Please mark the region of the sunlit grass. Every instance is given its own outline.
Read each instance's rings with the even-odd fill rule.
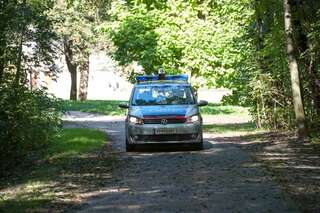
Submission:
[[[63,102],[65,110],[70,111],[79,111],[93,113],[97,113],[107,115],[124,115],[126,111],[127,110],[122,109],[118,107],[118,104],[124,101],[117,101],[101,100],[97,100],[77,101],[73,101],[67,100]]]
[[[72,129],[65,129],[57,134],[54,138],[52,143],[48,150],[47,157],[51,159],[54,158],[69,158],[74,156],[78,156],[84,153],[100,148],[104,143],[106,138],[104,133],[101,132],[101,131],[89,129],[76,128]]]
[[[102,150],[106,142],[106,137],[104,133],[98,130],[84,129],[62,129],[54,138],[47,151],[42,154],[34,163],[32,167],[17,168],[14,172],[0,182],[0,212],[50,212],[62,212],[66,209],[75,204],[76,194],[82,190],[87,190],[101,181],[102,176],[107,177],[111,170],[114,158],[112,156],[100,157],[95,150]]]
[[[222,134],[225,136],[244,136],[249,134],[253,134],[263,132],[267,131],[266,130],[261,128],[262,129],[256,128],[256,126],[253,122],[249,122],[247,123],[227,124],[214,124],[204,125],[203,128],[204,131],[209,133]]]
[[[118,104],[123,101],[96,100],[89,100],[81,102],[82,101],[73,101],[66,100],[64,103],[65,110],[70,111],[78,111],[96,113],[107,115],[124,115],[126,111],[126,110],[122,109],[118,107]],[[238,106],[227,106],[220,104],[209,104],[208,106],[202,107],[201,108],[201,113],[204,115],[225,115],[223,114],[230,115],[248,115],[248,109],[244,107]]]
[[[247,108],[239,106],[235,106],[218,104],[210,104],[204,107],[201,107],[201,113],[204,115],[249,115],[248,108]]]

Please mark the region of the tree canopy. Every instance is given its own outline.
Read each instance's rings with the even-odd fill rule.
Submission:
[[[148,2],[135,2],[135,4],[123,4],[123,2],[114,2],[110,11],[111,23],[107,23],[105,29],[116,47],[113,57],[123,65],[129,64],[135,61],[141,65],[146,73],[155,73],[161,66],[169,73],[187,72],[196,78],[198,85],[220,86],[224,86],[221,78],[229,78],[236,70],[236,65],[241,60],[242,54],[238,46],[234,45],[234,41],[239,39],[246,33],[246,28],[243,23],[247,23],[253,11],[250,7],[250,2],[246,0],[231,4],[225,1],[221,1],[197,3],[196,1],[168,1],[165,5],[155,2],[153,5]],[[162,5],[161,7],[154,5]]]

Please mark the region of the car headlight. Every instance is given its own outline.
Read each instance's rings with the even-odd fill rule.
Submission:
[[[194,115],[187,118],[187,123],[193,123],[201,121],[200,120],[200,119],[199,115]]]
[[[129,122],[133,124],[141,124],[139,125],[143,124],[143,120],[139,118],[130,116],[129,118]]]

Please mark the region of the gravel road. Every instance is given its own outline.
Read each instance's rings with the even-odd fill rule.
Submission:
[[[293,202],[281,191],[279,186],[267,175],[263,168],[252,160],[248,154],[233,143],[223,142],[215,142],[214,135],[205,134],[204,151],[182,151],[177,150],[173,152],[161,151],[157,152],[145,151],[126,153],[124,145],[124,116],[103,116],[77,112],[71,112],[64,118],[66,127],[83,127],[96,128],[105,131],[111,140],[113,148],[119,153],[120,167],[114,170],[114,178],[107,187],[93,193],[78,212],[82,213],[110,212],[114,213],[121,212],[141,212],[145,213],[156,212],[171,213],[182,212],[243,212],[247,213],[254,212],[299,212]],[[208,117],[205,122],[216,122],[218,118]],[[218,117],[219,122],[230,122],[227,120],[221,121]],[[235,120],[230,117],[230,121]]]

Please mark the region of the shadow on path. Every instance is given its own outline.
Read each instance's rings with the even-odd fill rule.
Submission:
[[[114,170],[114,179],[93,196],[84,204],[79,212],[178,212],[298,212],[296,207],[261,166],[256,162],[244,151],[240,147],[239,137],[225,138],[217,138],[212,135],[205,135],[205,145],[203,151],[191,151],[178,149],[141,152],[124,153],[124,120],[107,120],[99,119],[87,119],[73,122],[74,125],[82,125],[83,127],[96,128],[103,130],[108,134],[113,142],[113,148],[119,152],[119,159],[122,166]]]

